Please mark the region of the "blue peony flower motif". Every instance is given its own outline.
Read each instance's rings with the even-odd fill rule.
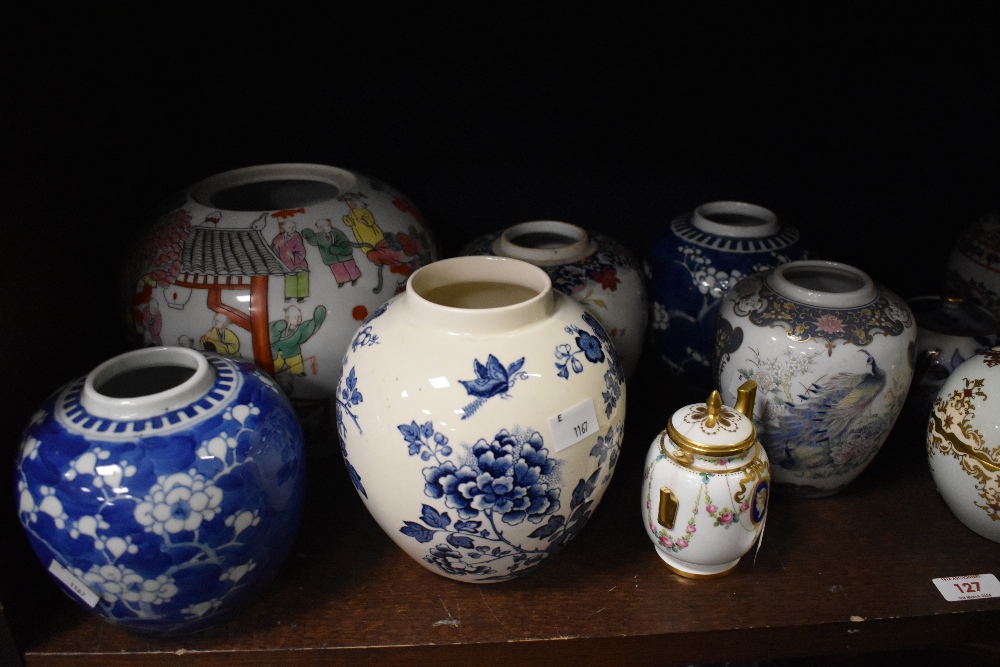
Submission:
[[[423,472],[425,480],[425,495],[434,498],[444,498],[446,506],[458,511],[459,516],[464,519],[471,519],[479,514],[479,510],[472,507],[473,500],[476,494],[477,482],[477,472],[468,466],[463,466],[459,469],[450,461],[445,461],[441,465],[425,468]]]
[[[568,514],[561,514],[561,489],[549,485],[562,483],[558,460],[549,457],[543,438],[538,432],[515,427],[513,433],[505,429],[498,431],[491,440],[481,438],[471,446],[462,444],[468,454],[457,464],[443,457],[451,453],[446,437],[434,431],[432,422],[397,425],[413,455],[419,454],[425,461],[433,459],[432,465],[423,469],[426,496],[443,501],[450,510],[457,510],[457,519],[451,511],[442,511],[431,504],[423,504],[417,520],[403,521],[399,533],[430,547],[424,561],[451,576],[487,575],[482,581],[507,579],[524,574],[543,562],[545,557],[562,549],[586,524],[596,502],[593,495],[609,481],[618,457],[622,429],[609,428],[607,434],[599,437],[589,455],[598,459],[598,468],[587,478],[580,478],[569,498]],[[513,542],[502,525],[520,525],[526,520],[537,525],[527,537],[544,543],[533,547]]]
[[[600,339],[580,329],[576,341],[578,346],[584,353],[588,361],[592,363],[601,363],[605,358]]]
[[[549,489],[548,485],[540,482],[541,477],[552,472],[555,461],[549,459],[541,435],[535,431],[517,452],[517,439],[506,430],[501,430],[490,444],[482,439],[473,446],[473,454],[476,458],[481,473],[476,480],[476,494],[472,506],[480,510],[489,510],[501,515],[501,520],[509,525],[518,525],[526,519],[536,524],[559,508],[559,489]]]
[[[457,510],[461,519],[472,519],[482,511],[498,516],[508,525],[517,525],[526,519],[536,524],[559,508],[559,490],[549,488],[541,479],[552,472],[555,464],[553,459],[548,458],[541,435],[535,432],[523,443],[506,430],[501,430],[490,443],[481,438],[471,449],[476,462],[475,466],[464,465],[460,468],[448,460],[424,469],[425,494],[433,498],[444,498],[447,507]],[[418,427],[414,424],[401,430],[407,433]]]

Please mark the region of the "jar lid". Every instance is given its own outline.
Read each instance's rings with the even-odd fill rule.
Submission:
[[[968,337],[976,337],[1000,333],[1000,322],[994,314],[986,308],[969,301],[962,295],[955,293],[915,297],[907,302],[914,314],[918,327],[944,335]]]
[[[746,452],[756,442],[756,431],[751,418],[756,384],[750,380],[739,388],[739,398],[735,409],[723,405],[719,391],[713,390],[706,403],[691,404],[674,412],[667,428],[668,436],[675,445],[684,451],[703,456],[716,457],[732,456]]]

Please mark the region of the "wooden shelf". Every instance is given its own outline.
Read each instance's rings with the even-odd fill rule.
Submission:
[[[334,445],[310,460],[307,508],[296,544],[277,579],[251,607],[222,625],[194,635],[172,638],[145,637],[117,629],[80,609],[27,564],[24,581],[34,583],[19,607],[46,614],[36,623],[12,623],[26,665],[173,664],[182,655],[186,664],[347,664],[361,660],[383,664],[433,664],[445,660],[519,659],[563,665],[580,661],[662,665],[747,659],[849,654],[991,641],[1000,618],[1000,598],[947,603],[931,581],[937,577],[997,572],[1000,546],[969,531],[954,517],[937,494],[926,463],[921,424],[902,419],[869,469],[844,492],[827,499],[797,500],[774,494],[760,552],[748,554],[732,574],[719,580],[693,581],[675,576],[661,563],[644,532],[640,507],[641,472],[647,447],[675,408],[703,398],[665,386],[661,364],[649,354],[630,385],[626,439],[615,476],[601,505],[581,535],[543,568],[518,580],[488,585],[454,583],[423,568],[397,548],[370,517],[354,491]]]

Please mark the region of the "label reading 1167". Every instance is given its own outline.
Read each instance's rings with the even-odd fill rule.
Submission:
[[[67,586],[70,590],[91,607],[95,607],[100,600],[99,596],[74,574],[54,559],[50,563],[48,571]]]
[[[559,451],[582,440],[597,431],[598,424],[593,400],[588,398],[577,405],[554,416],[549,419],[550,427],[553,437],[552,445],[555,451]]]

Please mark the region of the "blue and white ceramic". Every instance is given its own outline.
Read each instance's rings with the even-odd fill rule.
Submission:
[[[19,518],[41,563],[71,598],[111,623],[136,631],[167,635],[186,633],[216,624],[249,603],[275,575],[295,537],[303,504],[304,464],[302,430],[287,399],[273,381],[251,365],[227,357],[180,348],[146,348],[114,357],[51,395],[26,427],[17,463],[16,490]]]
[[[796,228],[782,223],[772,211],[753,204],[731,201],[717,201],[704,204],[690,212],[677,217],[655,235],[646,256],[652,312],[650,322],[652,343],[662,359],[689,386],[707,390],[715,389],[712,368],[715,326],[721,300],[726,290],[744,277],[788,261],[806,259],[807,252]]]
[[[360,327],[345,357],[342,383],[337,395],[337,415],[342,452],[358,492],[374,519],[404,552],[432,572],[454,580],[478,583],[497,582],[528,574],[568,544],[582,530],[599,503],[615,471],[623,436],[626,394],[623,370],[608,333],[580,303],[554,290],[545,271],[521,260],[491,256],[467,256],[440,260],[413,273],[406,292],[391,300]]]
[[[540,220],[522,223],[482,236],[471,242],[461,251],[460,255],[491,255],[515,258],[532,263],[546,271],[555,289],[576,299],[600,322],[611,338],[624,368],[626,379],[631,378],[637,366],[647,336],[648,300],[645,277],[639,262],[631,251],[618,241],[604,234],[592,233],[581,227],[563,221]]]
[[[719,387],[724,402],[734,402],[739,387],[748,380],[756,381],[757,397],[754,417],[759,439],[768,452],[776,492],[815,497],[837,494],[860,474],[877,454],[901,412],[913,375],[917,325],[907,302],[857,268],[838,262],[807,260],[790,262],[743,279],[726,293],[719,316],[715,356]]]

